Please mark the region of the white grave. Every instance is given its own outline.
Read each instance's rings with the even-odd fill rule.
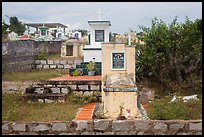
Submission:
[[[99,20],[92,21],[88,21],[88,23],[90,27],[90,45],[85,45],[83,49],[84,53],[84,62],[88,62],[92,60],[93,60],[94,57],[96,62],[101,62],[101,43],[105,42],[109,42],[109,38],[110,28],[111,24],[110,21],[102,20],[100,20],[100,12],[99,15]]]

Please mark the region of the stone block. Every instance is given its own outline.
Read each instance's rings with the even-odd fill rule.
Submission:
[[[173,123],[175,124],[170,124],[169,126],[169,130],[176,132],[180,129],[184,128],[184,123]]]
[[[47,60],[47,64],[49,64],[49,65],[54,63],[53,60]]]
[[[38,125],[34,127],[33,126],[33,131],[38,131],[36,132],[43,131],[48,131],[50,128],[45,124],[40,124]]]
[[[37,94],[42,94],[44,92],[44,88],[36,88],[35,91]]]
[[[41,61],[39,60],[35,60],[35,64],[38,65],[42,64],[41,63]]]
[[[41,65],[43,65],[47,64],[46,60],[39,60],[41,61]]]
[[[43,65],[44,70],[45,69],[49,69],[49,65]]]
[[[94,130],[102,131],[106,131],[104,130],[108,129],[110,122],[111,121],[107,121],[95,120],[94,123]]]
[[[112,131],[127,131],[131,130],[131,126],[130,123],[119,120],[115,120],[117,121],[113,121],[112,124]]]
[[[60,64],[64,65],[68,63],[67,62],[66,60],[60,60]]]
[[[6,123],[2,125],[2,131],[8,131],[9,130],[9,126],[8,123]]]
[[[79,87],[78,85],[79,89],[88,89],[88,85],[79,85]],[[91,85],[91,87],[92,87],[92,86]]]
[[[61,88],[61,93],[63,93],[68,94],[68,90],[69,92],[68,88]]]
[[[87,121],[86,121],[80,120],[82,121],[77,121],[77,126],[76,130],[81,130],[79,131],[83,130],[86,130],[88,128],[88,124]]]
[[[12,125],[12,129],[15,131],[24,131],[25,133],[26,129],[26,124],[19,124],[13,123]]]
[[[139,120],[134,122],[135,128],[137,131],[144,131],[148,130],[149,126],[149,122],[147,121]]]
[[[64,65],[57,65],[58,70],[59,69],[63,69],[64,67]]]
[[[54,60],[54,64],[57,65],[60,63],[59,60]]]
[[[69,64],[73,64],[75,62],[72,60],[68,60],[67,63]]]
[[[46,99],[45,100],[46,103],[51,103],[56,102],[54,100]]]
[[[154,124],[154,130],[158,130],[164,132],[167,130],[167,125],[165,123],[161,123],[157,122]]]
[[[54,123],[52,127],[52,131],[67,131],[67,128],[66,123]]]
[[[70,63],[69,65],[64,65],[64,69],[72,68],[71,67]]]
[[[50,65],[50,69],[53,69],[57,67],[56,65]]]
[[[51,88],[53,94],[54,93],[60,93],[60,88]]]
[[[42,69],[43,65],[36,65],[36,69]]]
[[[202,123],[189,123],[189,130],[191,130],[202,131]]]

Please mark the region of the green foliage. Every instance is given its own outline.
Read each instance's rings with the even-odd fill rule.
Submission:
[[[82,71],[77,69],[72,73],[72,76],[81,76],[82,75]]]
[[[88,31],[84,29],[80,29],[77,31],[81,32],[82,36],[83,38],[83,36],[87,36],[88,35]]]
[[[95,69],[95,63],[92,61],[90,61],[89,64],[86,65],[87,70],[90,71],[95,71],[96,67]]]
[[[2,35],[6,35],[8,32],[6,32],[6,31],[9,26],[8,23],[7,25],[3,19],[2,28]]]
[[[193,100],[186,102],[182,102],[182,100],[175,102],[167,102],[171,100],[164,99],[160,99],[160,100],[157,99],[152,102],[151,103],[149,108],[148,113],[149,118],[153,120],[153,119],[162,120],[180,119],[186,120],[197,119],[201,119],[202,115],[202,101],[200,100]]]
[[[15,17],[10,17],[10,26],[9,27],[11,31],[13,31],[19,35],[22,35],[25,31],[26,29],[24,24],[21,24],[23,23],[19,21],[17,17],[13,16]]]
[[[2,26],[2,41],[7,41],[8,40],[7,37],[8,32],[7,31],[6,32],[7,28],[9,28],[9,25],[5,23],[5,21],[3,19]]]
[[[202,20],[200,19],[195,20],[194,22],[189,20],[187,17],[184,23],[177,23],[177,18],[176,16],[172,23],[168,24],[168,25],[161,20],[154,18],[152,21],[152,26],[149,28],[142,26],[140,26],[143,32],[138,38],[144,41],[145,44],[136,43],[136,49],[137,61],[136,66],[137,76],[137,80],[141,80],[146,77],[147,79],[151,78],[160,83],[165,87],[168,87],[169,82],[175,82],[181,86],[185,83],[187,83],[189,78],[192,77],[197,80],[201,80],[201,76],[202,70],[201,71],[202,43]],[[184,90],[189,89],[189,85],[188,87],[182,87]],[[197,89],[201,89],[198,86]]]
[[[45,49],[43,50],[41,50],[37,56],[36,59],[39,60],[46,60],[46,53]]]

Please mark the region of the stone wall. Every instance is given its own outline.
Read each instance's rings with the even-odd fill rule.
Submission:
[[[72,121],[63,122],[59,121],[51,122],[35,122],[37,123],[28,122],[24,123],[20,122],[8,122],[6,121],[2,122],[2,134],[19,135],[17,134],[24,135],[37,135],[41,134],[54,135],[202,135],[202,120],[150,120],[146,121],[138,120],[104,120],[76,121],[72,120]]]
[[[2,43],[2,72],[8,71],[9,72],[29,71],[35,68],[34,61],[36,57],[40,52],[40,51],[45,50],[46,53],[60,53],[61,51],[61,41],[50,42],[44,41],[11,41],[13,42]]]
[[[81,65],[79,64],[83,61],[81,60],[72,60],[66,59],[68,60],[35,60],[35,68],[38,69],[65,69],[72,68],[76,68],[76,65]]]

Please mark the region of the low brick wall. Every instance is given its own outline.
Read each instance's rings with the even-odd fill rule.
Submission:
[[[76,65],[81,65],[79,64],[83,61],[81,60],[72,60],[66,59],[68,60],[35,60],[35,68],[38,69],[65,69],[72,68],[72,67],[76,68]]]
[[[40,134],[55,135],[202,135],[202,120],[150,120],[146,121],[138,120],[100,120],[80,121],[76,121],[72,120],[74,121],[60,122],[42,122],[32,123],[12,122],[8,122],[6,121],[2,122],[2,134],[11,134],[15,135],[19,134],[26,135],[36,135]]]

